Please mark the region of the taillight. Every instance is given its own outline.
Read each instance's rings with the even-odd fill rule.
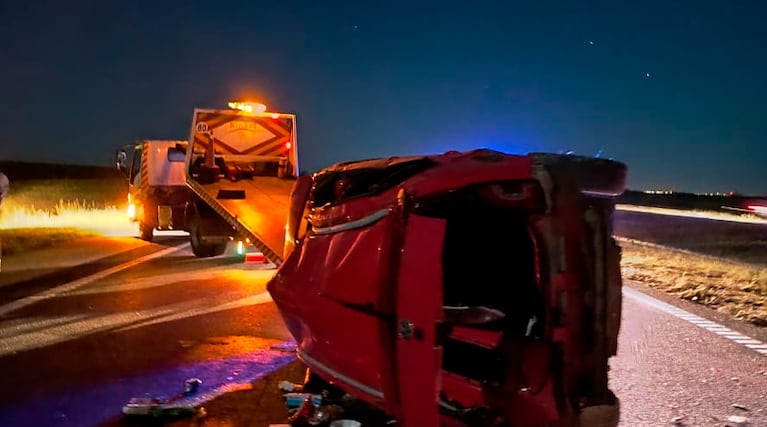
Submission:
[[[288,142],[285,142],[284,146],[286,150],[290,150],[292,147],[292,142],[290,141],[286,141]]]

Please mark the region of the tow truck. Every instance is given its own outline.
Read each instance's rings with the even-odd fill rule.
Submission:
[[[231,101],[228,109],[195,109],[186,154],[186,184],[199,199],[189,205],[186,213],[192,249],[197,256],[213,256],[222,253],[228,241],[236,238],[242,247],[237,249],[261,256],[278,266],[282,261],[285,238],[285,225],[289,203],[289,196],[299,173],[296,126],[296,115],[289,113],[267,112],[264,103]]]
[[[279,265],[282,259],[289,195],[299,171],[296,134],[296,115],[288,113],[267,112],[263,103],[232,101],[223,109],[194,109],[189,140],[144,140],[118,150],[116,164],[129,180],[129,217],[138,224],[141,239],[151,241],[155,231],[179,230],[188,232],[193,253],[199,257],[210,257],[222,254],[230,241],[237,241],[237,253],[249,260],[264,260]]]

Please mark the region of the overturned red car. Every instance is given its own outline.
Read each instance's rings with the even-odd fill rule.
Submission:
[[[267,288],[298,345],[297,354],[315,377],[390,415],[402,427],[468,426],[617,426],[619,402],[608,387],[608,359],[616,353],[621,310],[620,249],[612,235],[613,199],[625,190],[626,165],[607,159],[545,153],[513,155],[483,149],[437,155],[387,158],[341,163],[299,179],[292,192],[284,261]]]

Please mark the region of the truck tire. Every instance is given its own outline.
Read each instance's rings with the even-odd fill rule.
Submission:
[[[226,242],[220,243],[208,243],[203,241],[202,220],[199,218],[195,218],[191,221],[190,230],[190,243],[194,255],[198,257],[211,257],[220,255],[226,250]]]
[[[546,168],[561,171],[579,187],[582,193],[593,196],[604,197],[616,197],[622,194],[626,189],[627,165],[617,161],[603,158],[547,153],[531,153],[532,160]]]
[[[143,240],[149,242],[153,242],[153,234],[154,228],[152,225],[139,221],[139,237]]]

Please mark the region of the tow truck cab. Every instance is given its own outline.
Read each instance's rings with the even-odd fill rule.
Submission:
[[[187,140],[144,140],[131,145],[123,146],[117,153],[117,166],[128,179],[128,217],[139,224],[139,233],[141,238],[148,241],[153,240],[154,230],[173,230],[188,231],[185,214],[187,204],[197,199],[185,183],[185,163]]]

